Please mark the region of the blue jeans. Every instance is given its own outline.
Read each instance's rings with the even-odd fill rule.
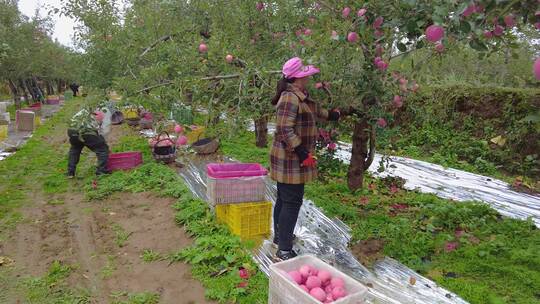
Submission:
[[[80,155],[84,147],[88,148],[96,154],[97,158],[97,166],[96,173],[97,175],[110,173],[107,169],[107,165],[109,153],[109,148],[103,136],[99,135],[82,135],[83,142],[80,140],[78,131],[69,129],[68,132],[69,139],[71,146],[69,151],[68,170],[68,175],[75,175],[77,165],[80,159]]]

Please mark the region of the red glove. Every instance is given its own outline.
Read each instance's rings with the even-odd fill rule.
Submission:
[[[308,156],[301,164],[302,167],[316,167],[317,163],[317,161],[315,157],[314,157],[312,153],[309,153]]]

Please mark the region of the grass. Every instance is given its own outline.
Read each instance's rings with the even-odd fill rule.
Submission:
[[[358,241],[374,239],[384,241],[383,253],[396,259],[459,295],[471,303],[536,303],[540,300],[537,292],[540,288],[540,254],[540,232],[532,222],[504,218],[486,204],[470,202],[460,203],[439,198],[433,195],[400,189],[391,185],[399,185],[399,180],[379,179],[368,176],[365,183],[373,186],[351,194],[346,185],[346,173],[342,166],[326,177],[326,182],[317,181],[306,186],[306,197],[312,200],[330,216],[338,217],[352,228],[352,246]],[[222,143],[224,153],[241,161],[268,164],[268,149],[255,148],[252,133],[245,132]]]
[[[101,270],[100,275],[102,279],[105,279],[111,277],[116,270],[116,266],[115,257],[110,255],[108,257],[107,255],[107,260],[106,264]]]
[[[141,254],[141,256],[140,256],[143,261],[148,263],[151,262],[159,261],[164,259],[164,258],[160,253],[155,251],[151,249],[145,249]]]
[[[110,295],[114,299],[111,304],[155,304],[159,303],[160,296],[158,294],[150,292],[134,293],[121,292],[117,292]]]
[[[51,303],[91,303],[91,299],[88,290],[74,290],[69,287],[66,281],[74,268],[68,265],[64,265],[57,261],[55,261],[50,267],[47,273],[42,277],[30,278],[24,279],[21,288],[24,292],[29,303],[41,303],[46,304]]]
[[[112,227],[113,232],[114,230],[115,236],[115,242],[120,249],[126,245],[128,240],[132,233],[133,232],[127,232],[124,228],[117,224],[113,224]]]

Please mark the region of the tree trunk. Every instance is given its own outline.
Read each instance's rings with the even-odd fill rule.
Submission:
[[[55,94],[53,93],[55,92],[51,92],[51,86],[49,81],[44,81],[44,85],[47,93],[47,96]]]
[[[25,80],[22,80],[24,86],[31,96],[34,102],[36,102],[38,101],[38,97],[35,94],[31,81],[27,79],[23,79]]]
[[[57,86],[57,90],[58,94],[61,94],[63,91],[62,81],[61,79],[57,79],[56,82]]]
[[[256,140],[256,146],[262,148],[267,147],[268,142],[267,138],[268,130],[267,123],[268,125],[268,120],[267,116],[263,116],[257,119],[254,119],[255,132]]]
[[[19,109],[21,108],[20,103],[20,98],[18,90],[16,84],[10,79],[8,79],[8,83],[12,96],[14,103],[17,109]]]
[[[29,98],[27,90],[23,80],[21,79],[18,80],[18,85],[20,89],[21,93],[21,94],[26,102],[29,102]]]
[[[369,125],[367,119],[363,119],[355,124],[352,138],[353,144],[350,163],[348,173],[348,186],[350,190],[354,191],[363,187],[363,181],[364,173],[373,162],[375,151],[375,131],[373,127]],[[369,149],[367,148],[369,143]]]
[[[34,86],[38,89],[38,93],[41,95],[38,97],[45,99],[44,92],[43,88],[40,85],[36,76],[32,76],[34,77],[32,78]]]

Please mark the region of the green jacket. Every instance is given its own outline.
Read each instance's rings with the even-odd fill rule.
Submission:
[[[78,131],[79,136],[86,135],[99,135],[100,131],[100,125],[94,116],[92,112],[88,109],[82,109],[73,116],[69,124],[69,129]]]

